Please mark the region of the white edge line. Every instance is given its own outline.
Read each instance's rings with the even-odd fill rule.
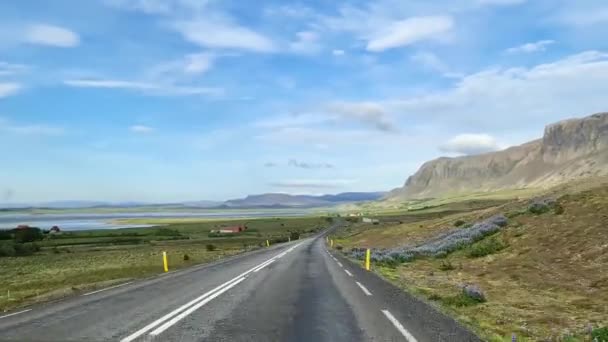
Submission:
[[[337,264],[341,267],[343,267],[342,262],[341,264],[338,260]]]
[[[243,276],[236,281],[228,286],[225,287],[219,291],[185,311],[151,332],[150,335],[154,337],[157,336],[166,330],[179,321],[206,304],[223,293],[227,291],[231,288],[235,286],[245,279]]]
[[[413,335],[403,327],[403,325],[387,310],[382,310],[383,313],[387,318],[399,331],[405,338],[408,342],[417,342],[417,341]]]
[[[372,293],[364,286],[359,282],[356,282],[356,283],[367,296],[372,296]]]
[[[265,265],[267,263],[275,258],[274,257],[246,271],[232,279],[203,294],[195,299],[183,305],[162,317],[156,320],[130,335],[120,340],[120,342],[130,342],[138,338],[145,333],[166,321],[170,319],[174,316],[194,305],[198,302],[204,299],[218,291],[222,290],[222,288],[238,280],[240,282],[241,277],[244,279],[245,276],[261,266]],[[300,243],[291,248],[297,248],[301,243]]]
[[[353,275],[349,270],[345,269],[345,272],[351,277],[353,277]]]
[[[81,296],[87,296],[104,291],[116,288],[127,285],[128,285],[134,282],[126,282],[128,283],[124,283],[112,286],[98,290],[86,293]]]
[[[17,312],[16,312],[9,314],[1,316],[0,315],[0,319],[5,318],[16,315],[31,311],[33,309],[28,309],[24,310],[21,311]]]

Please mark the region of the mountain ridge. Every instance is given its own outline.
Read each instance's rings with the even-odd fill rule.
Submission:
[[[384,199],[391,200],[416,199],[442,196],[449,194],[534,187],[545,188],[560,184],[572,179],[590,176],[599,176],[608,174],[608,113],[600,113],[582,118],[567,119],[546,126],[543,137],[517,146],[510,147],[504,150],[476,155],[453,157],[441,157],[424,163],[417,172],[410,176],[402,187],[390,191]]]

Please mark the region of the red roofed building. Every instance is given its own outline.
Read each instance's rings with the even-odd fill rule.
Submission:
[[[245,230],[245,227],[238,225],[240,226],[235,226],[223,227],[219,229],[219,232],[222,233],[239,233]]]

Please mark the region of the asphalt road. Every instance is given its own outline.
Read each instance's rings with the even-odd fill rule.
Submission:
[[[0,341],[200,341],[444,341],[480,341],[477,337],[449,318],[384,281],[375,275],[326,250],[323,234],[316,237],[274,246],[212,264],[166,274],[155,278],[126,284],[93,293],[86,293],[57,302],[33,306],[23,313],[19,311],[0,314]]]

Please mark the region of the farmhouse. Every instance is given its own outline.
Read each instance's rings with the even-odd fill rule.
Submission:
[[[245,231],[247,228],[247,226],[241,225],[236,225],[238,226],[233,226],[221,227],[220,229],[216,230],[212,230],[211,233],[233,234],[239,233]]]

